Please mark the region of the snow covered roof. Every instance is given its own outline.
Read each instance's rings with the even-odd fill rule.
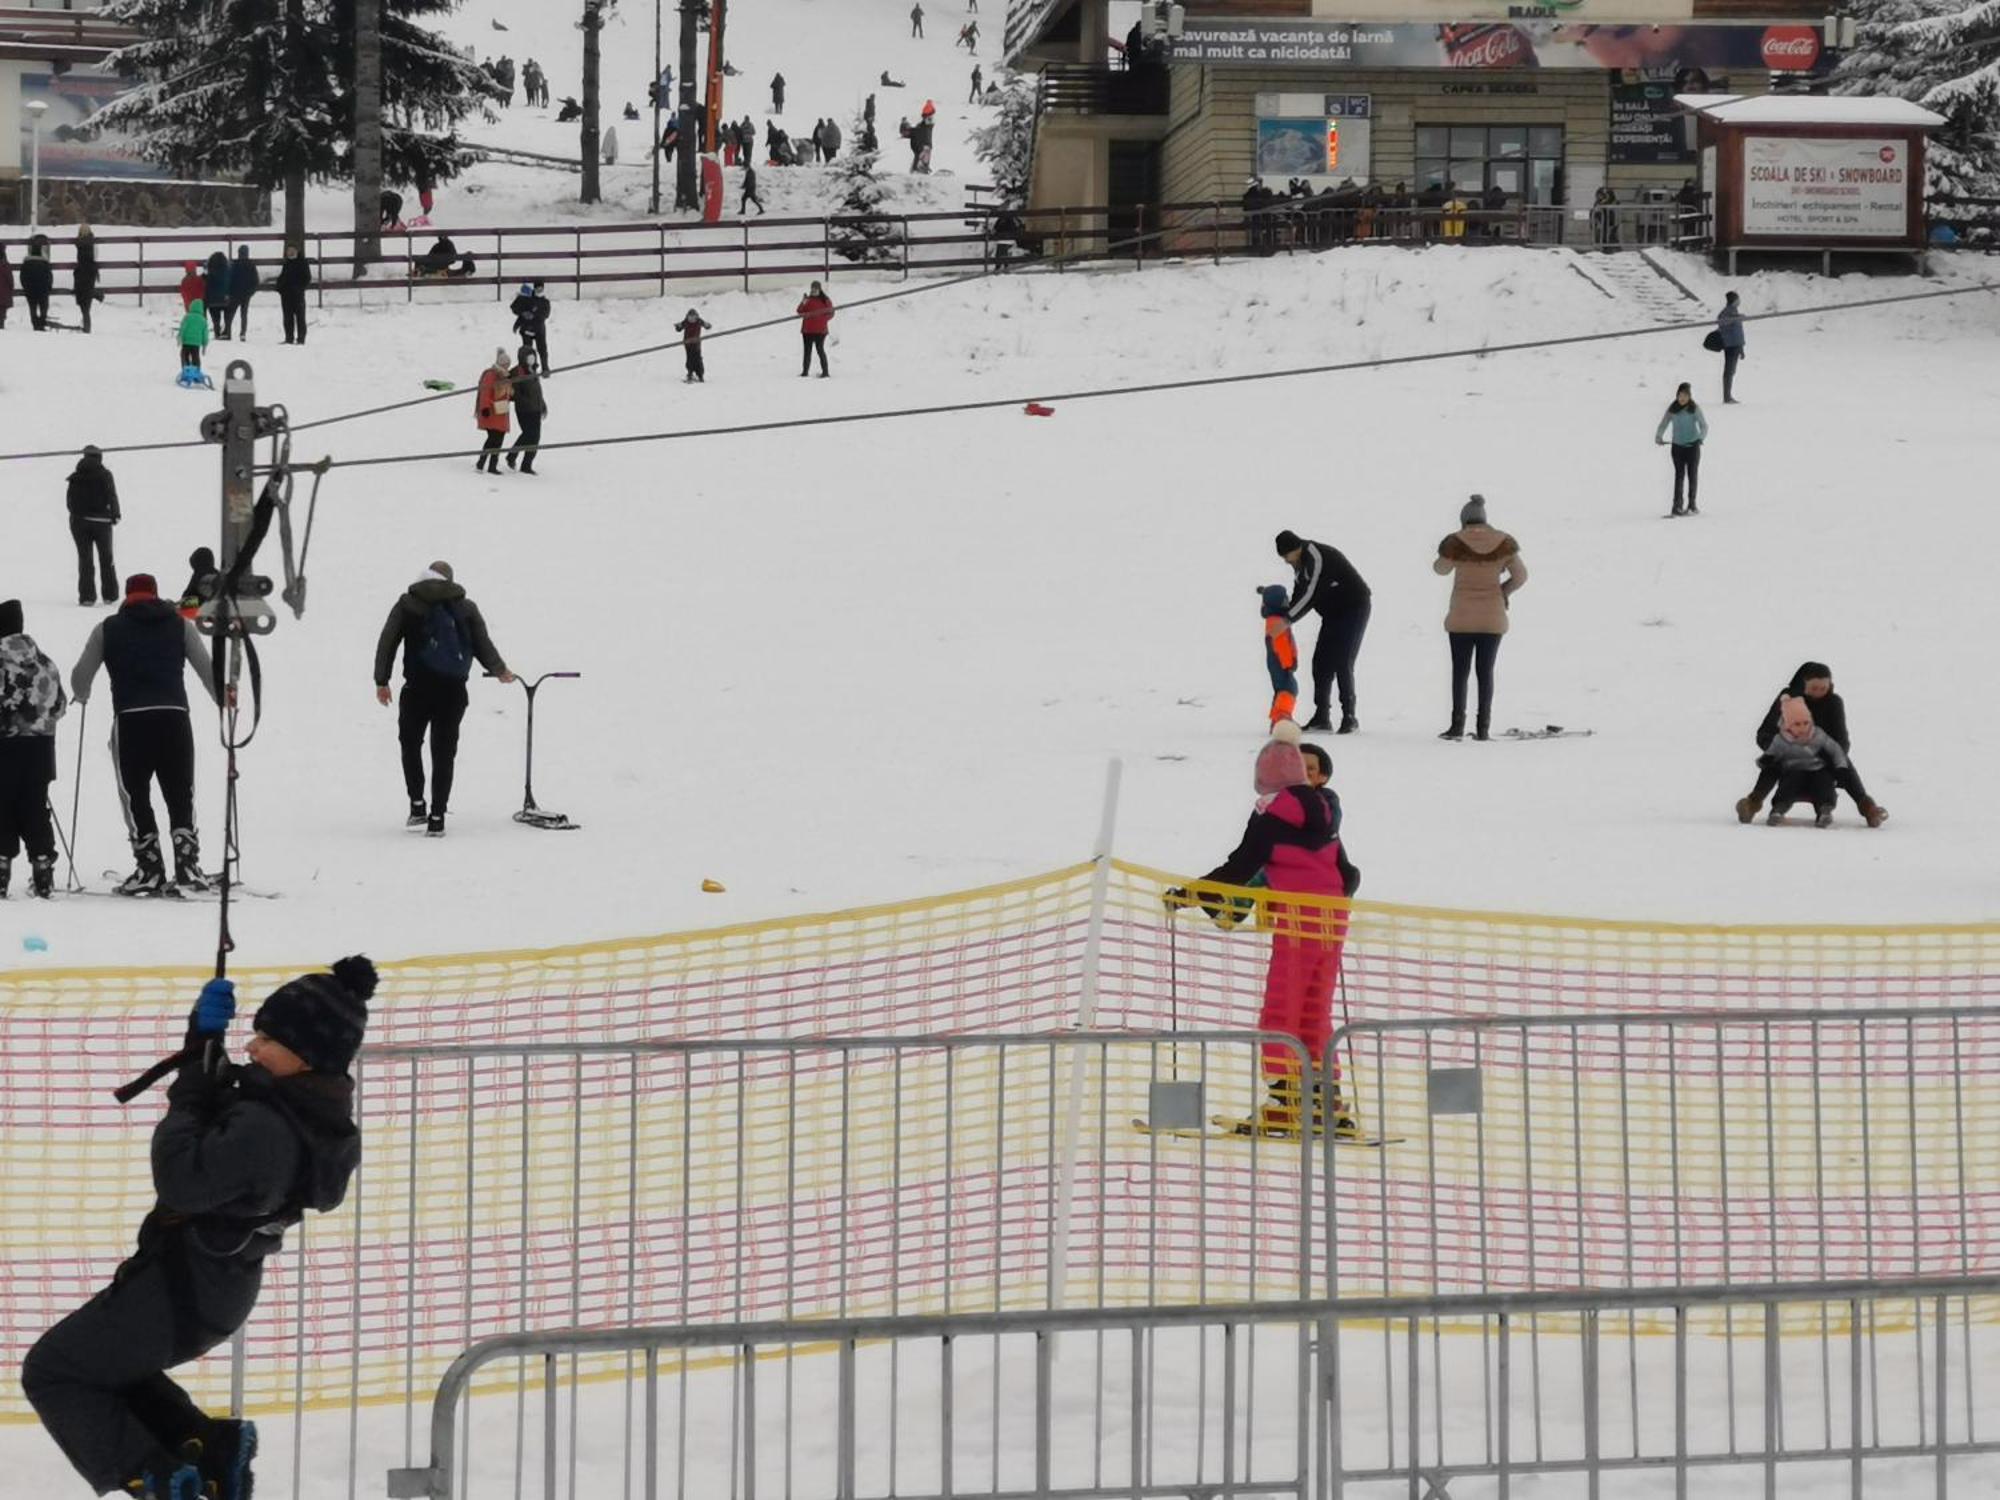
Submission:
[[[1944,118],[1905,99],[1878,96],[1734,95],[1692,94],[1676,96],[1676,102],[1690,111],[1722,123],[1747,124],[1843,124],[1932,128],[1944,124]]]

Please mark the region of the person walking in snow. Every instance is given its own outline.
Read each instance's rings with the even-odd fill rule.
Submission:
[[[746,217],[748,205],[755,204],[761,217],[766,211],[765,206],[758,192],[756,171],[753,163],[746,157],[743,168],[743,177],[739,205],[739,218]]]
[[[494,361],[480,376],[477,389],[475,412],[476,425],[485,434],[482,450],[476,462],[475,469],[498,474],[500,466],[500,454],[511,426],[510,412],[512,403],[511,364],[504,349],[497,349]]]
[[[1439,737],[1454,741],[1464,738],[1467,679],[1476,663],[1478,679],[1478,703],[1474,738],[1489,740],[1495,664],[1501,639],[1509,628],[1509,599],[1529,577],[1515,539],[1489,526],[1484,496],[1473,495],[1460,511],[1461,528],[1441,541],[1433,567],[1435,573],[1453,578],[1452,596],[1445,622],[1452,654],[1452,713],[1450,725]]]
[[[179,333],[182,368],[200,372],[202,365],[202,352],[210,342],[210,330],[205,300],[197,297],[182,318]]]
[[[911,36],[920,40],[924,35],[923,28],[923,11],[920,1],[912,7],[910,14],[912,29]]]
[[[70,675],[71,694],[80,707],[88,701],[95,676],[101,666],[110,676],[115,715],[112,743],[136,870],[115,889],[122,895],[153,895],[165,890],[165,870],[150,788],[156,780],[167,808],[175,865],[174,884],[181,889],[208,890],[210,878],[202,871],[194,804],[195,749],[182,667],[192,668],[204,691],[217,702],[209,654],[194,622],[183,618],[174,604],[159,597],[155,577],[142,573],[127,578],[122,606],[93,630]]]
[[[249,1500],[258,1435],[251,1421],[210,1417],[166,1372],[229,1342],[250,1318],[259,1297],[264,1264],[307,1211],[330,1212],[341,1204],[361,1154],[349,1069],[364,1037],[378,975],[368,959],[356,954],[279,986],[256,1011],[245,1065],[230,1064],[224,1041],[237,1007],[233,981],[215,977],[202,986],[164,1114],[152,1131],[150,1158],[155,1203],[139,1228],[136,1249],[107,1286],[41,1337],[22,1365],[21,1386],[47,1431],[93,1491],[152,1500]]]
[[[229,340],[228,310],[231,276],[229,259],[223,251],[218,250],[212,253],[207,262],[202,299],[212,324],[213,337],[220,340]]]
[[[250,246],[244,245],[239,247],[230,271],[228,316],[225,320],[226,327],[247,340],[247,316],[250,302],[261,288],[261,272],[251,257]]]
[[[1346,734],[1359,730],[1354,668],[1372,611],[1372,594],[1364,579],[1339,550],[1321,542],[1305,540],[1289,529],[1277,533],[1275,544],[1278,555],[1294,568],[1294,585],[1284,613],[1293,624],[1316,612],[1321,621],[1312,661],[1314,700],[1308,731],[1333,729],[1330,711],[1336,681],[1341,717],[1337,733]]]
[[[1674,473],[1671,516],[1698,515],[1698,482],[1702,445],[1708,434],[1708,423],[1692,395],[1690,383],[1682,382],[1656,428],[1656,445],[1668,445],[1671,432],[1671,455]],[[1687,499],[1683,506],[1683,485]]]
[[[86,222],[78,226],[74,245],[73,294],[79,310],[82,331],[88,335],[92,331],[92,305],[103,298],[98,289],[100,275],[96,257],[94,232]]]
[[[423,827],[429,837],[442,837],[454,780],[460,727],[469,702],[467,683],[475,660],[505,684],[516,679],[494,646],[478,606],[455,581],[451,564],[438,560],[396,601],[379,636],[374,664],[377,701],[387,707],[393,700],[388,681],[398,647],[403,651],[403,684],[398,720],[401,760],[410,804],[406,827]],[[430,800],[427,807],[423,749],[428,736],[431,756]]]
[[[1726,293],[1725,304],[1716,321],[1716,333],[1723,358],[1723,380],[1724,404],[1737,404],[1733,395],[1733,384],[1738,364],[1747,354],[1744,316],[1740,311],[1739,294],[1733,290]]]
[[[19,600],[0,601],[0,899],[8,894],[13,862],[25,846],[30,862],[30,894],[43,900],[53,896],[56,849],[48,792],[57,775],[54,735],[68,704],[58,668],[25,632],[23,609]]]
[[[1817,827],[1830,827],[1837,803],[1837,790],[1845,789],[1855,801],[1869,827],[1878,828],[1888,815],[1868,795],[1845,750],[1827,731],[1815,723],[1805,699],[1786,696],[1780,699],[1778,729],[1759,758],[1760,780],[1767,774],[1774,778],[1774,793],[1766,824],[1780,825],[1795,802],[1806,801],[1813,805]]]
[[[276,279],[284,331],[284,343],[303,345],[306,340],[306,293],[313,284],[310,262],[303,256],[301,246],[287,243]]]
[[[1734,805],[1738,821],[1751,823],[1779,779],[1775,763],[1766,763],[1765,756],[1778,733],[1787,700],[1802,703],[1816,727],[1824,731],[1843,753],[1851,756],[1851,742],[1843,697],[1835,690],[1830,668],[1821,662],[1809,661],[1802,663],[1786,686],[1775,696],[1754,735],[1759,752],[1759,772],[1751,792]],[[1878,827],[1888,814],[1871,802],[1856,802],[1871,827]]]
[[[191,308],[195,300],[202,300],[205,295],[205,280],[199,262],[187,260],[184,264],[184,275],[179,285],[179,291],[183,306],[184,313]]]
[[[521,473],[534,474],[543,422],[547,412],[546,402],[531,350],[524,345],[510,375],[513,397],[513,411],[519,422],[521,434],[506,456],[507,467],[512,470],[518,463]]]
[[[836,120],[830,117],[826,121],[823,137],[823,146],[826,162],[831,163],[836,157],[842,144],[843,134]]]
[[[89,608],[97,603],[100,589],[105,603],[114,603],[119,597],[118,579],[113,554],[113,530],[122,518],[114,475],[104,465],[100,448],[87,444],[66,484],[66,501],[70,533],[77,553],[78,605]],[[96,565],[94,582],[93,557]]]
[[[772,98],[772,109],[774,115],[781,115],[784,111],[784,101],[786,82],[781,72],[775,72],[770,84]]]
[[[970,75],[970,90],[967,103],[976,104],[980,102],[983,91],[983,76],[981,66],[976,63]]]
[[[27,305],[33,331],[45,331],[48,325],[48,307],[53,292],[54,276],[47,236],[38,234],[31,238],[20,269],[20,283],[23,299]]]
[[[702,347],[702,334],[713,326],[700,316],[697,310],[691,307],[684,318],[673,327],[682,335],[686,370],[684,383],[705,382],[705,368]]]
[[[0,330],[4,330],[7,316],[13,304],[15,293],[15,275],[13,265],[9,260],[4,245],[0,245]]]
[[[1360,1131],[1340,1092],[1337,1071],[1333,1098],[1322,1098],[1319,1086],[1347,925],[1344,903],[1358,893],[1359,873],[1348,859],[1339,839],[1336,798],[1310,783],[1296,724],[1281,722],[1256,757],[1253,779],[1258,800],[1235,851],[1201,879],[1201,884],[1243,887],[1261,879],[1269,889],[1266,911],[1272,939],[1258,1029],[1294,1038],[1298,1047],[1267,1043],[1262,1050],[1262,1073],[1270,1094],[1267,1102],[1234,1127],[1239,1134],[1297,1138],[1304,1129],[1352,1139]],[[1164,894],[1169,913],[1197,903],[1214,913],[1224,909],[1221,895],[1174,888]],[[1300,1052],[1309,1072],[1302,1078]]]
[[[798,305],[796,312],[799,317],[803,344],[801,379],[809,374],[813,355],[817,352],[821,379],[829,375],[826,352],[826,339],[836,308],[819,281],[813,281],[808,293]]]
[[[509,306],[514,318],[513,329],[523,345],[533,345],[540,371],[546,372],[549,366],[547,328],[553,305],[546,294],[546,284],[543,279],[521,284],[520,291]]]

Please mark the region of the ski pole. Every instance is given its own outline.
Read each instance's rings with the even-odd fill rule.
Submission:
[[[84,730],[87,720],[88,699],[78,704],[78,747],[73,785],[72,819],[65,847],[68,858],[67,888],[71,890],[83,889],[75,869],[74,852],[78,834],[78,820],[80,812],[81,780],[86,739]]]
[[[75,883],[73,847],[51,799],[44,799],[52,826],[69,861],[70,883],[65,888],[74,891],[81,888]]]

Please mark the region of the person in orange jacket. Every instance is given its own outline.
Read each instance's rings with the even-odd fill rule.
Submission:
[[[1274,692],[1268,720],[1273,726],[1293,718],[1297,703],[1299,654],[1288,616],[1289,594],[1281,584],[1259,589],[1264,627],[1266,666]]]
[[[797,306],[803,342],[801,379],[809,375],[813,354],[817,351],[821,378],[827,378],[829,373],[825,346],[826,336],[836,309],[819,281],[813,281],[807,295]]]
[[[510,416],[513,390],[511,375],[513,366],[504,349],[498,349],[492,365],[483,371],[479,381],[476,403],[476,423],[485,434],[484,444],[475,467],[496,474],[500,471],[500,453],[511,426]]]
[[[184,313],[190,310],[194,301],[205,298],[205,279],[200,264],[195,261],[189,261],[184,264],[185,273],[179,288]]]

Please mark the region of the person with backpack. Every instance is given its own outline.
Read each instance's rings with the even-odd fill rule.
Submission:
[[[500,453],[510,428],[510,413],[512,405],[511,365],[504,349],[497,349],[494,363],[483,371],[478,384],[475,412],[476,424],[485,435],[483,446],[475,466],[477,470],[499,473]]]
[[[87,444],[66,485],[66,501],[70,531],[77,554],[79,606],[92,607],[97,603],[100,587],[93,579],[93,555],[103,599],[108,605],[119,598],[118,579],[113,556],[113,530],[122,518],[114,475],[103,463],[101,449]]]
[[[705,367],[702,348],[702,334],[712,327],[694,308],[689,308],[683,320],[673,326],[682,337],[686,367],[684,383],[705,382]]]
[[[507,465],[511,470],[518,464],[521,473],[534,475],[543,420],[547,412],[546,402],[530,349],[523,345],[510,377],[513,393],[513,408],[520,425],[520,436],[507,454]]]
[[[0,899],[8,894],[13,861],[25,844],[30,862],[32,895],[44,899],[53,897],[56,848],[48,792],[57,775],[54,735],[68,704],[58,668],[25,632],[23,608],[19,600],[0,601]]]
[[[80,707],[86,704],[100,666],[110,675],[115,714],[112,743],[135,864],[134,872],[114,889],[123,896],[161,895],[167,882],[150,787],[157,780],[168,811],[177,889],[209,890],[210,879],[201,868],[194,802],[195,748],[183,670],[190,667],[212,700],[219,702],[209,653],[194,622],[183,618],[175,604],[160,598],[154,575],[141,573],[127,578],[122,606],[93,630],[70,676],[71,696]]]
[[[436,560],[394,605],[377,642],[375,669],[377,701],[385,707],[393,701],[388,679],[398,645],[403,647],[403,687],[398,719],[401,756],[409,802],[408,828],[424,827],[428,837],[442,837],[453,783],[460,726],[469,702],[467,684],[475,660],[505,684],[516,680],[492,643],[479,608],[456,583],[450,564]],[[427,807],[422,748],[428,734],[431,753],[431,799]]]
[[[1723,360],[1723,382],[1724,404],[1737,404],[1733,394],[1733,384],[1739,362],[1747,356],[1745,318],[1741,311],[1739,294],[1732,290],[1726,294],[1724,307],[1717,317],[1715,330],[1708,336],[1710,350],[1722,352]]]
[[[255,1311],[265,1263],[307,1211],[328,1213],[341,1204],[361,1156],[350,1069],[366,1030],[378,974],[366,956],[354,955],[280,985],[257,1009],[244,1065],[229,1062],[224,1039],[237,1010],[234,983],[218,976],[204,984],[149,1152],[155,1203],[139,1228],[137,1247],[104,1288],[37,1340],[21,1368],[21,1387],[47,1431],[93,1492],[155,1500],[250,1500],[258,1432],[250,1420],[210,1417],[166,1371],[228,1343]]]
[[[230,270],[228,317],[224,320],[227,326],[247,339],[247,311],[251,300],[261,288],[261,273],[252,258],[249,245],[241,245]]]
[[[306,293],[313,284],[311,265],[297,244],[286,244],[276,281],[280,301],[285,343],[302,345],[306,340]]]

